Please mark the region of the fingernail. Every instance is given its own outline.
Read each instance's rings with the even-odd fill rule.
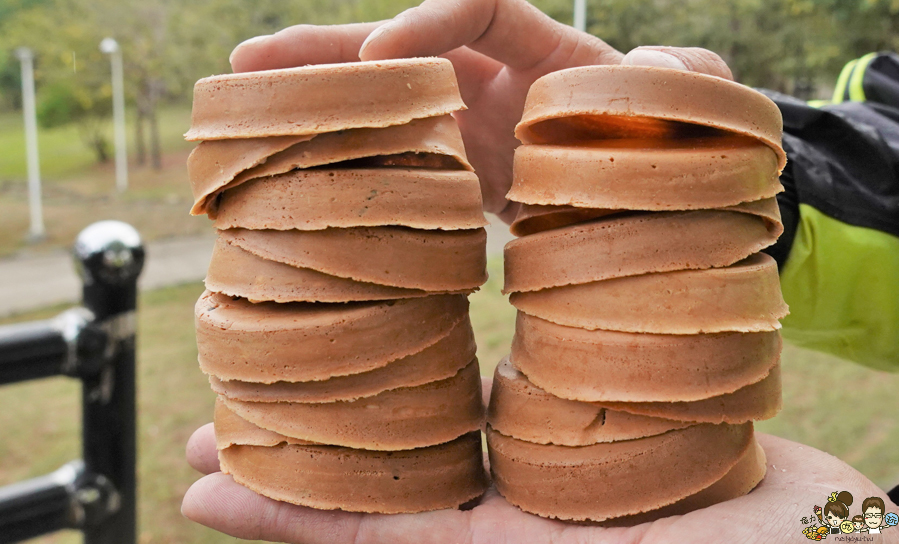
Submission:
[[[622,61],[622,64],[628,65],[649,66],[675,69],[680,70],[688,70],[687,66],[677,57],[659,50],[647,49],[636,49],[629,52]]]
[[[250,38],[242,42],[235,47],[232,51],[229,57],[229,62],[233,61],[234,54],[241,48],[245,46],[262,42],[268,39],[272,35],[262,35]]]
[[[372,42],[376,40],[386,34],[390,32],[391,21],[380,26],[370,33],[368,37],[364,41],[360,47],[359,54],[361,60],[363,57],[363,52],[368,46]]]

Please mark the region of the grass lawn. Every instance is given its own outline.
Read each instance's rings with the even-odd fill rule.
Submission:
[[[199,284],[191,284],[143,293],[140,299],[138,361],[141,543],[221,543],[234,541],[185,520],[179,513],[180,500],[190,483],[198,477],[184,462],[183,447],[192,430],[211,419],[213,395],[196,363],[192,307],[203,287]],[[784,411],[773,420],[759,424],[760,429],[817,447],[841,457],[886,489],[899,482],[899,423],[887,407],[894,404],[899,377],[788,346],[784,352]],[[62,378],[0,388],[0,426],[5,440],[0,441],[0,485],[49,472],[79,455],[79,399],[77,383]],[[510,344],[515,312],[500,293],[502,266],[498,260],[490,261],[491,281],[471,299],[472,319],[476,329],[482,372],[489,375]],[[60,307],[18,316],[1,322],[28,320],[56,315]],[[75,533],[50,536],[38,542],[80,543]]]
[[[209,222],[190,217],[188,213],[192,200],[187,178],[186,159],[193,144],[183,141],[181,135],[189,125],[189,108],[169,108],[161,111],[160,122],[164,155],[162,171],[132,164],[129,170],[129,190],[122,194],[115,192],[114,163],[96,164],[90,153],[80,140],[74,127],[70,126],[40,132],[41,157],[43,182],[43,211],[48,238],[39,244],[28,244],[27,237],[30,222],[27,195],[23,138],[20,118],[8,113],[0,114],[0,145],[4,151],[0,156],[0,258],[25,250],[29,251],[68,247],[81,229],[100,218],[122,220],[134,225],[146,240],[209,231]]]
[[[187,488],[199,476],[184,461],[184,445],[195,428],[211,420],[214,396],[196,363],[196,349],[193,330],[193,303],[203,290],[202,285],[198,283],[143,293],[140,300],[138,345],[139,491],[140,544],[237,542],[186,520],[180,514],[180,500]],[[80,457],[80,396],[78,382],[62,377],[0,388],[0,424],[4,437],[0,444],[0,485],[50,472],[71,459]],[[73,531],[46,537],[35,542],[74,544],[81,541],[79,533]],[[55,314],[59,309],[19,316],[18,320],[40,318]]]
[[[52,184],[91,167],[95,162],[93,151],[83,144],[77,126],[71,124],[50,129],[38,128],[38,145],[42,178],[48,183]],[[5,150],[0,156],[0,181],[24,181],[27,177],[23,116],[20,111],[0,112],[0,149]],[[160,107],[158,119],[163,153],[188,149],[193,145],[184,141],[182,135],[190,126],[190,107],[185,105]],[[134,129],[134,116],[126,115],[126,136],[130,156],[135,152]],[[111,119],[106,123],[105,130],[112,154],[112,124]]]

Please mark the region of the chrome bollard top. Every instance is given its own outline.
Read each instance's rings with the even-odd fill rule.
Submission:
[[[132,226],[120,221],[107,220],[94,223],[81,231],[76,240],[74,247],[75,266],[78,273],[87,285],[96,282],[114,285],[124,284],[135,280],[142,270],[145,258],[145,250],[140,235]]]

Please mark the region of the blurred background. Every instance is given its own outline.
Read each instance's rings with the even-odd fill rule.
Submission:
[[[239,41],[296,24],[329,24],[385,19],[419,3],[415,0],[193,0],[0,0],[0,266],[61,255],[82,228],[99,219],[119,219],[133,224],[150,244],[149,267],[154,264],[154,248],[181,243],[193,257],[211,247],[211,226],[205,218],[189,217],[190,197],[185,162],[192,145],[180,137],[188,129],[192,87],[197,78],[229,71],[228,54]],[[730,65],[738,81],[791,94],[805,100],[830,97],[840,69],[847,61],[876,50],[899,50],[899,0],[587,0],[587,30],[623,51],[646,44],[704,47],[718,52]],[[180,498],[197,475],[184,463],[183,446],[194,428],[210,420],[213,396],[196,363],[192,306],[202,289],[202,271],[194,278],[176,274],[145,285],[140,299],[138,361],[140,543],[229,542],[227,538],[189,523],[179,515]],[[847,461],[885,489],[899,483],[899,423],[885,409],[899,387],[899,377],[789,346],[784,354],[784,412],[757,427],[825,450]],[[77,382],[61,378],[0,388],[0,486],[51,471],[79,454],[79,395]],[[471,301],[483,372],[489,375],[510,344],[515,312],[500,293],[503,227],[494,226],[489,282]],[[30,239],[26,160],[20,68],[14,49],[25,46],[33,50],[45,234],[40,240]],[[110,62],[98,45],[107,36],[119,41],[123,57],[129,178],[128,190],[117,193],[115,180]],[[26,309],[21,304],[0,309],[0,324],[55,316],[66,304]],[[572,23],[572,0],[533,0],[536,6],[563,23]],[[39,542],[79,542],[76,532],[45,538]],[[0,272],[0,283],[12,282]]]

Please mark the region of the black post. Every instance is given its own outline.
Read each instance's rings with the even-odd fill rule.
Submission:
[[[50,320],[0,327],[0,385],[55,375],[68,375],[82,380],[83,428],[83,460],[73,461],[51,474],[0,488],[0,544],[16,542],[65,528],[82,529],[86,544],[136,544],[136,491],[135,314],[137,295],[137,279],[144,263],[144,251],[138,233],[126,223],[105,221],[91,225],[80,234],[75,245],[76,266],[83,280],[84,307],[69,310]]]
[[[117,493],[109,496],[99,493],[87,498],[107,502],[97,508],[114,513],[99,523],[84,523],[85,544],[135,544],[137,536],[136,517],[136,392],[135,347],[137,291],[137,280],[144,263],[144,250],[139,234],[129,225],[115,221],[103,221],[90,226],[80,233],[75,245],[75,261],[84,283],[83,292],[84,306],[95,315],[96,322],[109,339],[105,363],[98,366],[95,372],[83,376],[83,460],[87,473],[104,475]]]

